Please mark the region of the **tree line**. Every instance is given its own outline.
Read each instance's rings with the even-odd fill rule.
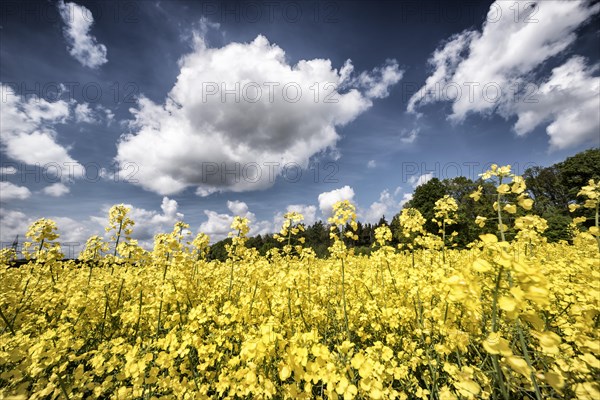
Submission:
[[[529,195],[535,202],[530,212],[547,220],[548,228],[543,235],[551,242],[570,239],[568,227],[574,217],[583,216],[588,210],[581,208],[573,213],[569,212],[569,204],[580,202],[577,195],[582,186],[586,185],[590,179],[600,180],[600,148],[594,148],[579,153],[560,162],[547,167],[538,166],[527,169],[523,174]],[[416,208],[427,220],[425,228],[428,232],[437,233],[439,228],[433,220],[435,202],[446,195],[453,197],[458,205],[456,223],[448,227],[450,231],[459,232],[453,241],[458,248],[463,248],[484,233],[496,233],[496,226],[491,224],[481,227],[474,222],[477,216],[493,218],[493,206],[496,196],[496,190],[494,186],[479,179],[474,181],[465,177],[461,176],[442,180],[434,178],[416,188],[412,199],[405,204],[403,208]],[[355,254],[369,254],[375,240],[374,233],[375,229],[384,224],[390,227],[393,234],[392,246],[404,243],[398,213],[388,222],[384,216],[375,224],[358,222],[357,241],[347,241],[346,246],[355,248]],[[300,237],[304,237],[305,241],[304,247],[311,247],[318,257],[327,257],[332,241],[329,236],[329,225],[320,220],[311,225],[305,226],[305,230]],[[245,246],[257,249],[261,255],[265,255],[270,249],[283,247],[271,234],[250,237]],[[228,257],[225,245],[230,243],[232,239],[224,239],[212,245],[208,254],[209,259],[224,260]],[[468,196],[480,186],[483,187],[481,201],[475,202]],[[512,239],[516,232],[509,230],[506,234],[507,239]],[[523,215],[522,209],[519,213],[510,216],[514,219]],[[591,226],[591,219],[586,226]]]

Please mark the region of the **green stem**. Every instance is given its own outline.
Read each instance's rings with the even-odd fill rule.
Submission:
[[[306,330],[309,331],[311,330],[311,327],[307,322],[305,318],[303,312],[302,307],[300,304],[298,307],[301,318],[304,324]],[[300,297],[300,294],[298,289],[296,289],[297,296]]]
[[[497,332],[498,302],[498,297],[503,271],[503,267],[501,265],[496,279],[494,291],[493,295],[492,312],[492,332]],[[498,356],[499,355],[495,354],[491,357],[498,381],[499,388],[505,400],[509,400],[509,396],[504,381],[504,376],[498,361]]]
[[[517,328],[520,342],[524,357],[525,360],[532,371],[530,375],[531,380],[532,380],[535,391],[536,397],[537,400],[542,400],[542,398],[538,384],[535,375],[533,366],[527,348],[523,332],[518,318],[517,321]]]
[[[237,250],[237,249],[232,247],[232,249],[233,253],[231,259],[230,257],[231,265],[230,276],[228,292],[228,299],[231,300],[231,293],[233,284],[234,272],[234,266],[233,262],[235,258],[235,254]],[[242,230],[238,230],[238,238],[240,237],[241,231]],[[234,246],[233,243],[232,246]]]
[[[165,262],[165,266],[163,274],[163,280],[161,294],[161,298],[159,306],[159,311],[157,324],[156,337],[158,337],[160,330],[161,322],[162,310],[163,306],[164,284],[166,277],[169,260],[169,255],[168,253]]]
[[[494,366],[498,380],[499,387],[502,395],[505,400],[510,400],[509,394],[505,386],[503,373],[499,364],[498,360],[498,356],[499,355],[495,354],[491,356],[493,366]]]
[[[348,320],[346,303],[345,288],[345,268],[344,261],[342,258],[342,270],[341,268],[342,276],[342,296],[343,308],[345,327],[347,335],[347,338],[350,342],[350,337],[349,324]]]
[[[163,273],[163,282],[165,281],[168,267],[169,261],[169,255],[168,253],[165,262],[165,267]]]
[[[310,305],[311,303],[311,276],[310,265],[310,261],[308,261],[307,263],[307,267],[308,277],[307,275],[308,283],[308,301]]]
[[[52,264],[54,263],[50,263],[50,273],[53,284],[56,284],[56,281],[53,273],[53,269]]]
[[[89,273],[87,283],[88,288],[89,290],[90,281],[91,283],[92,271],[92,265],[90,261],[89,268]]]
[[[116,257],[117,249],[120,239],[120,237],[122,229],[123,221],[121,221],[119,225],[119,228],[117,234],[115,245],[115,247],[113,255],[114,256]]]
[[[294,330],[293,325],[293,321],[291,303],[291,290],[292,289],[288,288],[287,293],[288,312],[290,321],[290,323],[292,326],[292,334]],[[291,244],[291,232],[293,228],[291,221],[290,222],[290,226],[288,230],[288,242],[287,240],[288,248]],[[286,257],[288,260],[286,263],[286,280],[289,279],[289,268],[290,270],[289,261],[289,255]]]
[[[427,359],[428,368],[431,376],[432,384],[430,385],[426,383],[431,393],[430,399],[434,399],[434,395],[438,393],[437,388],[437,378],[436,369],[434,369],[431,362],[430,345],[426,345],[426,340],[423,332],[425,328],[423,321],[423,307],[422,303],[420,299],[419,291],[417,289],[417,299],[418,309],[416,309],[417,319],[419,327],[421,343],[424,348]]]
[[[100,331],[100,340],[103,340],[104,331],[106,318],[109,304],[109,299],[108,294],[105,289],[105,297],[106,295],[105,302],[105,306],[104,310],[102,323]]]
[[[162,297],[159,306],[159,310],[157,324],[156,337],[158,337],[160,331],[160,327],[163,302]]]
[[[383,266],[381,266],[380,271],[381,275],[381,279],[382,293],[385,293],[385,276]]]
[[[234,272],[234,266],[232,258],[230,261],[231,263],[230,275],[228,293],[228,297],[231,301],[231,294],[233,282]]]
[[[498,225],[501,237],[501,241],[505,242],[505,237],[502,220],[501,207],[501,193],[498,193],[497,198],[497,203]],[[500,177],[499,180],[499,186],[502,185],[502,177]]]
[[[139,301],[138,313],[138,317],[136,325],[135,335],[133,336],[137,337],[139,330],[140,323],[141,319],[142,303],[143,290],[140,290]]]
[[[500,268],[496,279],[494,293],[493,292],[492,315],[492,332],[497,332],[497,322],[498,306],[497,308],[498,297],[501,281],[503,270],[503,266],[500,266]]]
[[[1,307],[0,310],[0,316],[5,323],[9,329],[13,336],[17,335],[16,334],[12,325],[6,317],[2,311]]]
[[[600,234],[600,203],[599,201],[596,205],[595,216],[595,220],[596,234]],[[596,240],[598,245],[599,253],[600,251],[600,236],[596,236]]]
[[[248,316],[251,317],[253,306],[254,300],[255,302],[255,297],[258,285],[258,280],[257,280],[254,287],[253,294],[250,304],[249,309]]]
[[[444,217],[442,230],[443,240],[442,252],[443,260],[444,265],[445,263],[445,244],[446,244],[445,240],[446,234],[445,236],[445,231],[446,221]]]
[[[291,290],[289,287],[287,290],[287,301],[288,311],[290,323],[294,324],[293,323],[293,319],[291,305]],[[292,327],[293,329],[293,326]]]
[[[115,309],[116,310],[119,308],[122,292],[123,287],[126,279],[122,278],[122,281],[118,292],[117,301]]]
[[[391,269],[388,259],[386,257],[386,263],[388,271],[390,275],[393,287],[396,294],[399,294],[396,284],[396,282]],[[383,270],[382,273],[383,275]]]
[[[57,377],[59,384],[60,389],[64,397],[68,400],[70,399],[70,398],[67,392],[63,381],[61,377],[59,372],[57,372]]]

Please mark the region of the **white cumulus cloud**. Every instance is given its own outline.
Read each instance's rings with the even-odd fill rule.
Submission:
[[[42,189],[42,192],[50,196],[56,197],[60,197],[70,192],[70,191],[69,187],[62,183],[58,182],[57,182]]]
[[[208,235],[213,243],[220,240],[227,238],[228,234],[231,230],[231,225],[235,216],[243,217],[248,219],[250,230],[248,236],[262,235],[273,232],[273,225],[270,221],[262,220],[258,220],[255,214],[250,212],[246,203],[239,201],[228,201],[227,206],[231,214],[225,213],[220,213],[210,210],[204,210],[207,220],[200,224],[199,231]]]
[[[415,188],[426,183],[434,177],[432,173],[424,173],[426,174],[411,176],[409,177],[408,182],[410,184]]]
[[[316,210],[317,212],[316,206],[312,205],[289,205],[286,209],[287,212],[296,212],[302,214],[304,217],[303,223],[307,225],[313,225],[316,220]]]
[[[0,208],[0,240],[5,243],[14,240],[15,236],[19,235],[21,244],[25,239],[25,234],[29,226],[36,220],[40,218],[48,218],[56,222],[60,236],[59,241],[63,247],[63,251],[67,257],[76,257],[83,248],[87,239],[93,235],[102,235],[107,241],[112,233],[105,233],[104,228],[108,226],[108,213],[110,206],[106,206],[99,210],[100,215],[81,220],[69,217],[41,215],[33,213],[27,215],[20,211]],[[176,200],[163,197],[160,207],[160,211],[147,209],[128,204],[124,205],[130,209],[129,217],[134,220],[132,238],[138,240],[140,245],[148,250],[152,250],[154,235],[161,233],[171,232],[175,223],[183,220],[184,216],[180,211]]]
[[[160,207],[162,212],[154,210],[149,210],[129,204],[124,205],[131,209],[128,215],[135,223],[133,229],[132,238],[138,240],[141,246],[147,249],[152,249],[154,235],[161,233],[167,233],[171,232],[176,222],[183,220],[184,215],[178,211],[179,206],[176,200],[164,196]],[[108,226],[108,219],[107,217],[110,206],[102,208],[103,216],[91,216],[91,220],[98,226],[104,227]]]
[[[520,121],[514,127],[517,134],[525,133],[542,123],[546,123],[551,147],[564,148],[577,145],[591,138],[591,132],[597,132],[600,127],[590,108],[590,92],[597,88],[597,78],[593,77],[594,67],[588,67],[580,57],[576,57],[552,72],[552,76],[537,89],[541,66],[547,61],[565,51],[577,38],[576,30],[589,21],[600,9],[600,3],[593,4],[586,1],[557,0],[533,2],[527,1],[496,1],[491,5],[487,20],[480,30],[467,30],[453,36],[434,52],[429,62],[433,70],[421,89],[410,98],[407,110],[414,113],[418,107],[425,104],[440,101],[452,101],[452,114],[448,117],[455,122],[462,122],[469,113],[497,113],[506,118],[516,115]],[[583,126],[577,127],[575,122],[583,118]],[[564,83],[573,83],[575,87],[567,88]],[[532,106],[528,100],[536,101],[538,105]],[[567,105],[567,110],[558,110],[563,105]],[[574,109],[581,103],[583,110]],[[567,132],[561,129],[574,129]]]
[[[76,105],[74,111],[77,122],[92,123],[96,122],[93,111],[90,107],[88,103],[82,103]]]
[[[0,202],[5,202],[17,199],[19,200],[28,199],[31,195],[31,191],[27,187],[21,186],[16,185],[10,182],[0,181]]]
[[[552,148],[563,149],[589,141],[598,140],[600,133],[600,77],[591,75],[598,70],[598,65],[590,69],[583,58],[574,56],[563,65],[553,69],[550,78],[541,84],[536,94],[538,102],[519,102],[516,107],[518,119],[515,125],[515,131],[520,135],[526,134],[542,123],[549,122],[546,131],[550,138],[550,144]]]
[[[1,167],[0,168],[0,178],[3,178],[5,174],[6,175],[13,175],[17,173],[17,171],[16,167],[12,166],[3,166]]]
[[[304,217],[303,223],[307,226],[312,225],[317,219],[316,214],[317,208],[313,205],[296,204],[292,205],[288,205],[286,208],[286,212],[294,212],[302,214]],[[279,212],[275,214],[274,221],[274,226],[275,230],[279,229],[282,225],[284,220],[284,212]]]
[[[230,211],[236,216],[246,216],[248,212],[248,207],[246,203],[244,202],[239,201],[235,200],[237,201],[227,201],[227,206]]]
[[[132,133],[123,135],[118,145],[116,160],[120,163],[135,162],[140,168],[136,177],[143,188],[166,195],[182,191],[188,187],[195,187],[197,194],[204,196],[219,191],[239,192],[270,187],[286,165],[307,168],[310,156],[334,149],[339,137],[336,128],[348,123],[372,106],[371,98],[387,97],[389,87],[398,81],[402,75],[395,62],[389,61],[385,66],[352,78],[352,68],[349,60],[339,72],[327,59],[301,60],[293,65],[288,62],[284,50],[260,35],[250,43],[232,43],[220,48],[209,48],[201,37],[196,38],[194,50],[179,61],[180,73],[164,104],[157,104],[144,96],[140,98],[136,108],[131,109],[135,119],[131,122]]]
[[[62,0],[57,3],[60,15],[65,25],[64,30],[64,34],[68,44],[68,50],[71,55],[84,66],[92,68],[96,68],[107,62],[107,49],[105,45],[97,42],[96,38],[89,33],[94,22],[93,16],[90,10],[83,6],[73,3],[66,3]]]
[[[389,96],[389,88],[397,83],[402,79],[403,73],[395,60],[388,60],[385,66],[381,68],[375,68],[369,73],[365,71],[352,81],[358,86],[365,89],[365,95],[370,98],[383,98]]]
[[[68,217],[45,216],[57,223],[57,231],[60,236],[57,241],[61,244],[61,248],[66,257],[70,258],[77,257],[80,251],[83,250],[86,240],[93,234],[93,230],[89,225]],[[0,240],[3,246],[11,245],[17,236],[19,236],[19,250],[23,243],[28,240],[25,235],[29,226],[36,220],[43,217],[39,216],[27,215],[19,210],[9,210],[4,208],[0,208],[0,225],[3,227],[0,230]]]
[[[51,102],[39,97],[33,97],[25,99],[15,94],[10,87],[3,85],[2,90],[7,94],[0,109],[0,129],[1,149],[10,158],[31,165],[42,165],[53,163],[57,164],[61,167],[71,168],[79,177],[84,168],[68,154],[68,149],[57,142],[57,133],[55,129],[56,124],[65,124],[71,115],[70,104],[63,100]]]
[[[400,208],[403,208],[406,204],[408,202],[413,199],[413,194],[411,193],[405,193],[403,196],[402,200],[400,202]]]
[[[231,230],[230,226],[233,221],[233,216],[229,214],[221,214],[217,212],[210,210],[204,210],[207,220],[200,225],[199,231],[206,234],[210,237],[212,243],[226,238],[228,234]]]
[[[0,240],[2,243],[2,248],[12,243],[18,234],[20,237],[20,241],[24,240],[27,229],[29,225],[29,220],[23,212],[15,210],[10,210],[0,207],[0,223],[2,227],[0,230]]]
[[[324,218],[328,218],[332,212],[333,206],[336,202],[346,200],[352,201],[355,194],[354,189],[347,185],[344,187],[327,192],[320,193],[318,197],[319,207]]]
[[[392,217],[400,210],[400,203],[395,199],[395,194],[391,194],[389,190],[385,189],[380,194],[379,200],[371,204],[367,210],[359,214],[359,220],[364,222],[373,224],[378,222],[382,216],[385,216],[389,223]]]

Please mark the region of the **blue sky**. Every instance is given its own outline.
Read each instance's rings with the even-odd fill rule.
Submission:
[[[48,217],[57,220],[63,241],[82,244],[89,235],[102,233],[108,207],[118,203],[128,204],[137,223],[134,236],[147,246],[155,233],[168,230],[182,217],[195,233],[201,229],[215,240],[225,237],[234,214],[250,217],[254,234],[274,231],[286,210],[303,211],[309,223],[326,217],[334,200],[354,200],[363,221],[375,222],[384,214],[389,219],[400,210],[417,185],[433,177],[450,178],[461,174],[475,179],[490,163],[511,164],[518,173],[533,165],[549,165],[585,149],[600,146],[599,3],[581,1],[499,2],[329,1],[315,2],[117,1],[2,2],[0,27],[1,136],[0,157],[0,239],[5,245],[37,218]]]

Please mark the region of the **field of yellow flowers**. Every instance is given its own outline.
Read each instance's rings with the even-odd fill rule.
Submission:
[[[497,182],[497,221],[478,219],[478,224],[497,223],[498,235],[483,235],[466,250],[452,249],[454,201],[446,196],[436,204],[439,233],[434,235],[423,230],[424,219],[417,210],[405,209],[401,215],[402,233],[412,244],[398,250],[388,245],[393,235],[386,226],[376,229],[377,244],[370,256],[356,256],[341,238],[353,238],[357,220],[354,208],[348,201],[337,203],[329,221],[334,242],[328,259],[319,259],[301,243],[302,215],[289,212],[277,237],[285,246],[263,257],[245,245],[249,222],[237,216],[232,226],[232,241],[227,262],[205,260],[210,238],[201,234],[192,239],[186,224],[178,222],[171,233],[157,235],[153,251],[145,251],[130,237],[134,225],[122,205],[110,209],[110,240],[92,236],[80,258],[84,262],[62,261],[54,222],[39,219],[28,231],[27,255],[32,261],[19,268],[8,268],[11,252],[3,251],[0,263],[0,399],[89,399],[207,399],[211,398],[368,399],[503,399],[600,398],[600,264],[597,221],[600,185],[592,181],[582,189],[583,206],[596,211],[596,226],[586,230],[573,225],[573,242],[547,243],[541,235],[546,221],[534,216],[509,217],[519,209],[530,210],[533,200],[526,197],[523,179],[510,173],[510,167],[494,167],[482,177]],[[511,243],[503,238],[509,220],[519,232]]]

